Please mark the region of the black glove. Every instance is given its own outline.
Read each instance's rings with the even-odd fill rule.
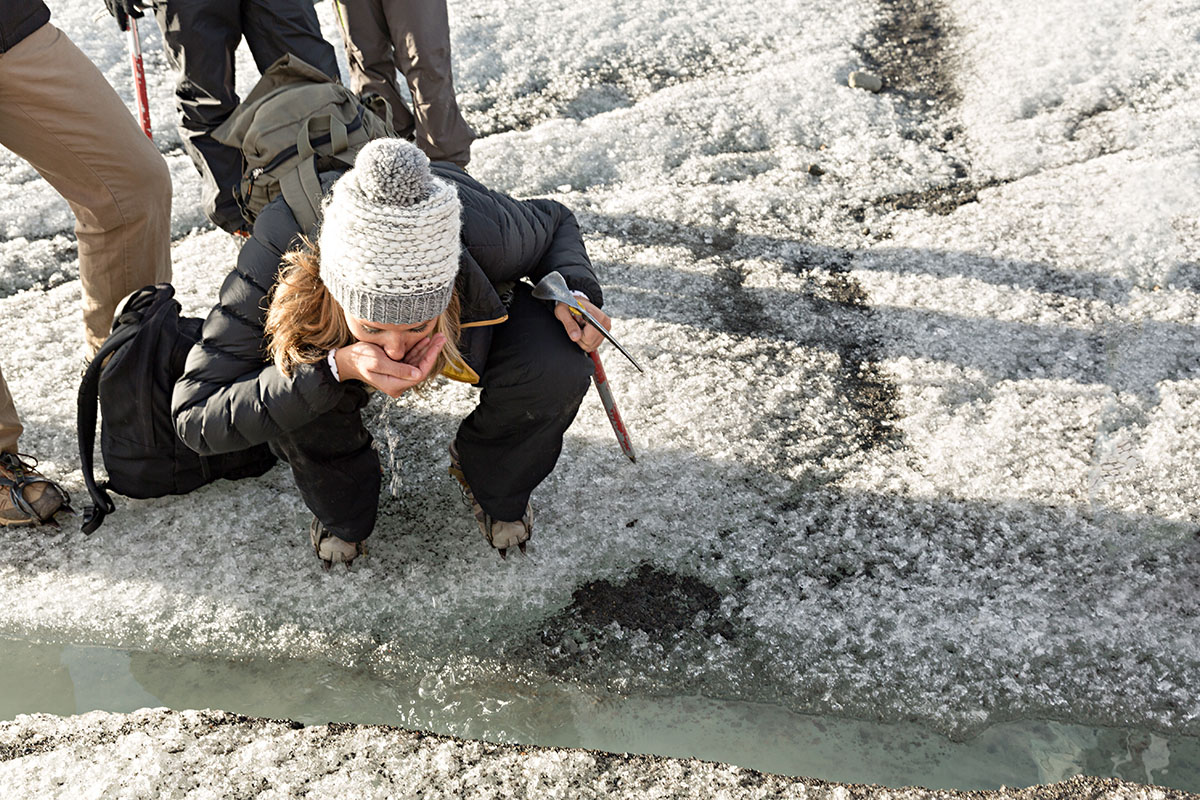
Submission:
[[[103,0],[109,12],[116,20],[121,32],[129,29],[128,18],[143,18],[143,4],[137,0]]]

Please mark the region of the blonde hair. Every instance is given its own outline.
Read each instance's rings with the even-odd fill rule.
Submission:
[[[344,311],[321,280],[319,251],[312,242],[305,240],[303,249],[290,251],[284,255],[282,265],[270,297],[265,327],[268,354],[281,372],[290,377],[296,365],[317,363],[325,358],[329,350],[357,342],[347,324]],[[456,289],[446,309],[436,319],[433,332],[445,334],[446,341],[427,377],[416,388],[422,388],[450,364],[464,364],[458,345],[460,335],[460,303]]]

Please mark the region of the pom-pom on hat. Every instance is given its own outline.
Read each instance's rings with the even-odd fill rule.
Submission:
[[[401,139],[387,138],[370,142],[358,153],[354,167],[337,180],[326,203],[319,238],[321,279],[347,314],[371,322],[400,325],[417,323],[437,317],[448,305],[460,260],[460,202],[455,188],[431,173],[427,156],[415,146]]]

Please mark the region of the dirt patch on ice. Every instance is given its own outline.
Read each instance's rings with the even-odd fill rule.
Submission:
[[[568,606],[545,622],[538,636],[547,653],[548,672],[553,675],[590,667],[599,659],[610,662],[628,656],[632,649],[644,645],[667,647],[688,636],[735,638],[736,632],[728,619],[721,614],[722,594],[696,577],[674,573],[646,563],[623,581],[598,580],[589,582],[576,589]]]
[[[776,321],[768,312],[761,299],[744,287],[748,272],[733,253],[740,239],[735,231],[710,231],[700,237],[686,236],[679,241],[687,246],[698,260],[714,260],[717,265],[712,284],[705,294],[705,298],[717,313],[720,328],[731,333],[750,336],[775,336],[783,333]]]
[[[703,321],[711,328],[747,338],[758,356],[755,368],[766,379],[795,381],[796,345],[837,353],[840,360],[832,381],[844,401],[838,407],[848,410],[841,425],[850,431],[820,461],[841,459],[855,451],[899,444],[898,390],[880,363],[884,337],[864,289],[850,273],[853,254],[847,250],[803,243],[799,240],[782,239],[739,233],[735,225],[725,229],[693,227],[664,221],[596,216],[588,218],[588,226],[638,247],[676,246],[686,248],[696,263],[710,268],[708,284],[695,286],[708,312]],[[800,435],[799,420],[792,412],[806,388],[797,385],[794,402],[784,402],[777,415],[762,409],[763,423],[756,432],[763,439],[777,443],[778,467],[789,468],[787,455],[792,437]],[[769,291],[746,286],[751,265],[766,263],[805,278],[805,289],[797,295],[780,294],[777,305],[768,305]],[[829,323],[816,326],[789,324],[796,316],[827,319]]]
[[[877,24],[864,39],[859,51],[864,68],[882,79],[885,92],[898,96],[903,101],[896,107],[909,124],[902,134],[906,139],[929,142],[935,150],[949,153],[962,129],[951,116],[963,97],[955,79],[959,68],[953,46],[957,33],[950,13],[937,0],[880,0],[880,16]],[[949,215],[961,206],[976,202],[981,190],[1008,182],[1000,179],[971,180],[969,165],[956,161],[953,165],[953,179],[935,186],[873,198],[864,205],[850,205],[847,213],[856,224],[865,221],[866,208],[894,210],[922,209],[934,215]]]
[[[929,0],[879,0],[880,16],[877,24],[867,36],[860,52],[864,68],[882,78],[886,90],[898,92],[913,100],[932,100],[941,105],[956,105],[962,97],[953,78],[956,70],[953,54],[947,45],[954,39],[954,29],[950,16],[940,3]]]
[[[879,362],[884,340],[873,323],[874,312],[862,287],[849,273],[852,262],[852,253],[843,250],[811,248],[790,265],[794,270],[809,277],[814,295],[831,306],[830,311],[843,315],[849,313],[855,317],[854,324],[837,326],[835,334],[825,344],[832,345],[840,357],[839,380],[845,399],[854,412],[857,445],[863,450],[897,445],[901,435],[897,425],[900,418],[897,388]]]
[[[710,615],[719,610],[721,594],[695,577],[681,576],[644,563],[626,582],[614,583],[604,580],[589,582],[575,591],[566,613],[584,624],[602,628],[614,622],[624,628],[641,630],[653,636],[670,634],[692,627],[699,613]],[[735,635],[728,623],[713,623],[700,626],[723,634],[727,640]]]
[[[114,730],[101,729],[96,730],[53,732],[48,734],[27,730],[21,732],[12,738],[0,741],[0,762],[4,762],[55,751],[65,747],[81,745],[93,747],[112,744],[122,737],[128,735],[137,729],[131,722],[125,722]]]
[[[960,207],[978,201],[979,192],[985,189],[1010,183],[1012,179],[1000,179],[995,178],[977,182],[962,180],[925,189],[882,196],[871,201],[872,207],[899,210],[922,209],[934,215],[945,216],[951,214]],[[965,177],[965,168],[960,167],[961,176]]]

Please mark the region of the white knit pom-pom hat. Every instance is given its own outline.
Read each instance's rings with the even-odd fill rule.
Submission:
[[[324,218],[318,238],[322,281],[347,314],[371,322],[403,325],[426,321],[439,315],[448,305],[459,266],[460,250],[460,202],[455,187],[431,174],[428,157],[415,146],[401,139],[387,138],[369,142],[358,154],[353,168],[336,181],[324,210]]]

